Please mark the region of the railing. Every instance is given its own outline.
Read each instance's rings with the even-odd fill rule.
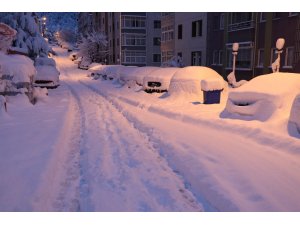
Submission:
[[[254,28],[254,21],[248,21],[244,22],[232,24],[229,24],[228,27],[228,32],[234,31],[247,29]]]

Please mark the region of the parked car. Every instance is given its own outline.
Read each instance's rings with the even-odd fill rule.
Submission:
[[[170,81],[173,76],[180,68],[174,67],[170,67],[166,68],[161,68],[153,71],[144,77],[143,84],[143,89],[147,92],[149,93],[154,92],[164,92],[168,91],[170,83]]]
[[[277,118],[290,115],[291,107],[295,98],[300,92],[300,78],[299,74],[289,73],[274,73],[270,74],[258,76],[241,86],[230,91],[225,109],[223,115],[233,117],[238,119],[253,120],[266,121],[272,117]]]
[[[74,60],[78,59],[78,52],[74,52],[69,55],[69,59],[73,60],[71,61],[76,61]]]
[[[60,72],[57,70],[55,61],[51,58],[44,57],[40,57],[35,60],[35,66],[37,73],[34,79],[34,86],[37,87],[56,88],[59,86],[59,78]]]
[[[156,70],[160,69],[160,67],[153,67],[148,66],[144,67],[139,67],[127,74],[126,78],[125,76],[124,78],[126,82],[133,83],[133,82],[140,86],[143,86],[143,81],[146,75],[147,75]]]
[[[73,47],[70,43],[64,42],[63,42],[60,44],[61,48],[66,49],[67,49],[68,53],[69,52],[73,51]]]
[[[82,57],[78,64],[78,68],[80,69],[87,70],[89,69],[89,65],[93,62],[88,58],[86,57]]]
[[[30,58],[23,55],[7,55],[0,51],[0,94],[5,95],[15,95],[21,93],[26,93],[32,90],[32,85],[34,77],[36,74],[36,70],[33,62]]]
[[[200,86],[203,80],[208,82],[213,80],[220,84],[221,89],[227,86],[226,81],[224,81],[223,77],[214,70],[207,67],[201,66],[189,66],[180,69],[175,73],[170,82],[170,85],[168,93],[171,98],[176,98],[183,97],[184,100],[187,101],[203,102],[204,97],[203,94],[205,90]]]

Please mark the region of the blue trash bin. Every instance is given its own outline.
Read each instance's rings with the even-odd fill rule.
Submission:
[[[206,91],[203,91],[204,104],[218,104],[220,103],[221,93],[221,92],[224,89],[220,90]]]

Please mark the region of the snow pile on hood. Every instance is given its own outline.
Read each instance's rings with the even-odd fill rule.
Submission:
[[[194,101],[203,101],[203,92],[201,89],[201,81],[206,80],[212,80],[218,83],[218,87],[224,87],[225,82],[223,78],[215,71],[207,67],[197,66],[189,66],[182,69],[175,73],[175,74],[171,80],[170,86],[169,93],[170,98],[176,99],[181,98],[185,100]]]
[[[160,69],[160,67],[139,67],[127,74],[126,79],[128,81],[135,81],[137,84],[142,85],[143,85],[143,83],[144,77],[148,75],[152,72],[158,69]]]
[[[258,120],[265,121],[273,115],[275,111],[279,111],[281,117],[285,117],[290,114],[292,104],[295,98],[300,92],[300,78],[299,74],[289,73],[274,73],[256,77],[242,86],[238,88],[233,90],[229,93],[228,100],[226,105],[225,112],[228,112],[240,118],[244,118],[254,120]]]
[[[1,52],[0,53],[0,63],[1,71],[2,75],[8,75],[12,77],[12,81],[15,83],[24,82],[29,83],[31,79],[36,73],[35,66],[34,68],[33,62],[31,59],[25,56],[21,55],[7,55]]]
[[[151,73],[145,76],[143,82],[144,89],[151,89],[153,88],[148,86],[148,82],[160,82],[161,84],[161,86],[160,87],[156,87],[156,89],[163,90],[167,90],[169,89],[170,81],[175,73],[181,69],[179,68],[172,67],[170,68],[160,68],[151,72]]]

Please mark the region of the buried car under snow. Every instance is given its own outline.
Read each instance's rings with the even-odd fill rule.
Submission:
[[[263,75],[256,77],[240,87],[232,90],[229,94],[225,109],[222,113],[224,117],[230,117],[240,119],[253,120],[266,121],[272,117],[276,117],[277,114],[289,116],[290,114],[292,104],[295,98],[300,92],[300,78],[299,74],[289,73],[273,73],[271,74]]]
[[[153,92],[164,92],[168,91],[170,83],[170,81],[173,76],[180,68],[174,67],[171,67],[167,68],[160,68],[156,70],[150,72],[149,74],[144,77],[143,83],[143,87],[145,91],[150,93]]]
[[[37,73],[34,79],[34,86],[36,87],[40,87],[55,88],[59,86],[59,72],[56,68],[56,64],[55,62],[52,58],[40,57],[35,60],[35,66]]]

